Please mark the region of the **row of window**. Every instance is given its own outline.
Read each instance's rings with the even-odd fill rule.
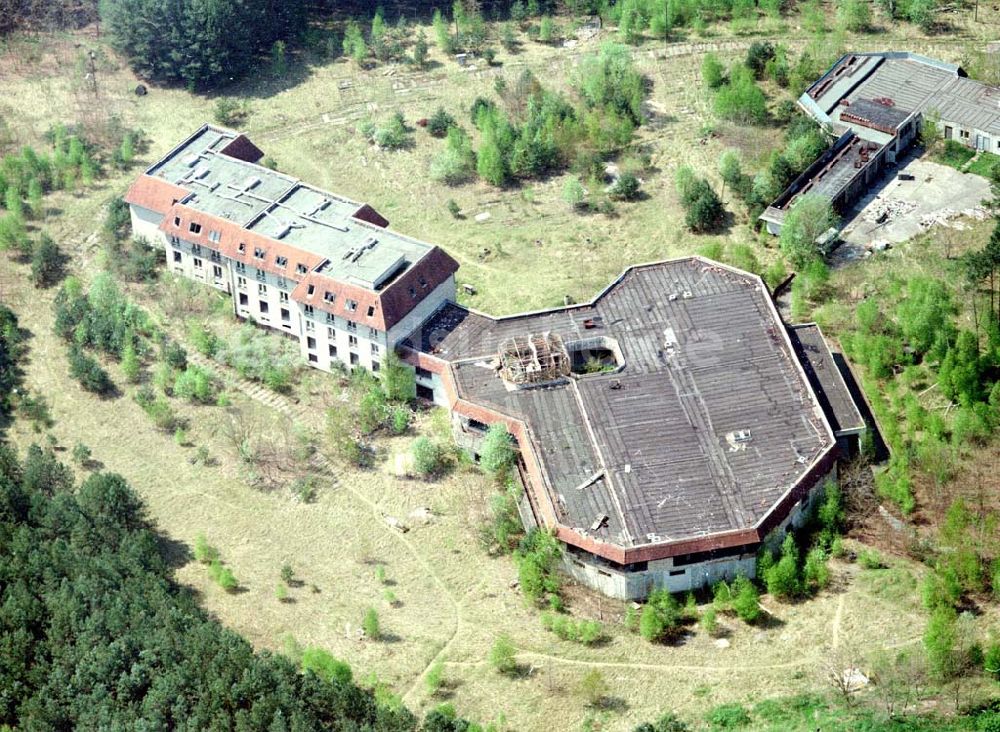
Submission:
[[[188,228],[189,232],[198,235],[202,232],[202,225],[196,221],[191,221]],[[209,230],[208,239],[215,244],[221,242],[221,232],[214,230]],[[254,247],[253,255],[255,259],[262,260],[266,259],[266,250],[261,247]],[[276,254],[275,259],[275,264],[280,268],[285,268],[288,264],[288,257]],[[296,269],[297,273],[303,275],[308,272],[308,267],[302,263],[296,263]],[[238,251],[241,255],[246,253],[246,245],[243,241],[238,244]],[[181,218],[177,215],[174,219],[174,226],[180,228],[182,224]],[[197,247],[200,251],[200,245],[195,244],[192,248]],[[219,255],[213,252],[213,258]]]

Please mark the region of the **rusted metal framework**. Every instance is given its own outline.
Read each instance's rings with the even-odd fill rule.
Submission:
[[[515,384],[530,384],[554,380],[568,376],[571,370],[571,362],[561,336],[556,333],[545,332],[543,333],[512,337],[502,342],[499,349],[500,371],[501,376],[505,381]]]

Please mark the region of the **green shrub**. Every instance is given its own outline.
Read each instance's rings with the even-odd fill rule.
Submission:
[[[768,593],[778,598],[789,599],[796,597],[801,593],[801,585],[799,577],[799,552],[793,535],[789,534],[783,541],[780,559],[766,571],[764,577]]]
[[[231,593],[236,591],[239,586],[238,581],[231,570],[227,567],[223,566],[217,558],[209,564],[208,570],[210,578],[221,588],[227,592]]]
[[[68,356],[70,368],[70,375],[78,381],[85,390],[100,395],[108,394],[114,389],[114,385],[107,373],[94,358],[88,355],[78,345],[71,345]]]
[[[714,606],[710,606],[703,612],[699,621],[702,628],[705,632],[711,636],[715,636],[718,632],[719,628],[717,618],[717,612]]]
[[[664,589],[660,589],[650,592],[639,617],[639,633],[645,639],[652,642],[658,642],[675,637],[680,631],[683,618],[682,608],[674,596]]]
[[[327,682],[334,682],[342,684],[350,683],[353,677],[350,665],[336,658],[326,650],[315,648],[307,648],[302,652],[301,663],[303,671],[310,672]]]
[[[728,730],[729,729],[737,729],[748,725],[751,721],[749,713],[741,704],[735,703],[729,703],[716,706],[706,714],[705,719],[714,729]]]
[[[79,465],[86,465],[89,461],[92,454],[91,449],[83,443],[78,442],[74,447],[71,454],[73,461]]]
[[[480,449],[480,464],[485,471],[498,478],[503,478],[513,466],[516,458],[515,450],[513,445],[514,440],[504,424],[498,423],[489,426]]]
[[[196,322],[191,322],[188,328],[188,336],[189,340],[196,350],[203,355],[209,357],[214,356],[219,345],[218,339],[208,326],[202,323]]]
[[[455,118],[446,111],[443,107],[439,107],[433,115],[428,120],[427,129],[430,134],[436,137],[443,137],[448,134],[449,129],[457,124]]]
[[[443,452],[440,446],[428,438],[423,436],[415,440],[412,447],[412,451],[414,462],[414,469],[422,476],[427,477],[432,475],[439,471],[441,467],[443,459]]]
[[[499,673],[506,675],[513,675],[517,670],[516,653],[516,649],[510,639],[507,635],[501,635],[495,641],[490,650],[488,660],[490,666]]]
[[[362,628],[366,638],[373,640],[379,640],[381,637],[381,632],[379,618],[377,612],[374,608],[368,608],[365,613],[362,620]]]
[[[212,404],[215,400],[215,393],[214,378],[212,374],[203,368],[190,364],[184,371],[179,374],[174,382],[173,389],[174,395],[189,402],[203,404]]]
[[[43,233],[37,243],[32,246],[31,275],[33,284],[38,288],[48,287],[56,283],[60,278],[62,273],[63,255],[57,245],[47,234]]]
[[[197,561],[204,564],[211,564],[220,560],[220,551],[214,546],[209,544],[204,534],[200,533],[195,537],[194,550],[194,556]]]
[[[755,623],[760,617],[763,612],[759,603],[759,595],[757,589],[749,579],[742,575],[738,575],[732,584],[732,609],[740,619],[749,624]]]

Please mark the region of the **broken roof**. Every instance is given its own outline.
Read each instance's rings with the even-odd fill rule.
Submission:
[[[496,319],[449,304],[409,337],[408,346],[448,362],[459,399],[526,423],[532,446],[542,465],[547,496],[561,525],[583,537],[626,549],[679,542],[758,528],[791,489],[835,450],[832,433],[768,293],[759,278],[700,258],[689,258],[631,268],[591,303]],[[561,378],[542,384],[514,388],[499,378],[497,356],[502,341],[543,331],[559,335],[569,351],[603,338],[620,351],[624,361],[616,370]]]

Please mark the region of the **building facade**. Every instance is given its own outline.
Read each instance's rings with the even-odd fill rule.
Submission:
[[[387,221],[370,207],[320,190],[257,164],[263,153],[241,134],[206,125],[146,170],[126,194],[134,234],[164,250],[168,271],[212,287],[231,296],[235,315],[295,339],[307,364],[323,370],[360,367],[378,373],[386,353],[422,319],[454,297],[457,263],[440,249],[389,230]]]

